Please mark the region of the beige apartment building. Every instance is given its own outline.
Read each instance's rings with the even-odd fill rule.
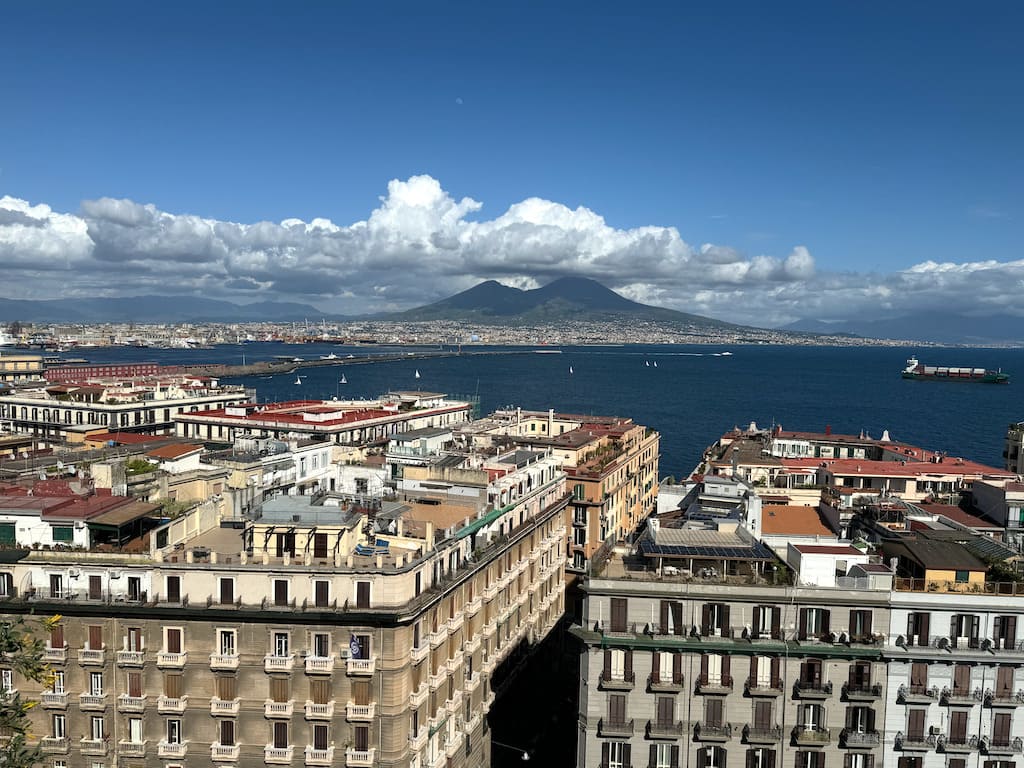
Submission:
[[[494,699],[491,675],[519,644],[539,642],[554,626],[564,611],[566,477],[551,453],[521,451],[487,457],[464,471],[487,490],[490,476],[501,474],[500,505],[480,502],[481,493],[460,504],[452,488],[434,498],[422,488],[413,501],[387,502],[371,509],[332,498],[284,497],[241,527],[221,527],[215,504],[202,505],[152,532],[149,553],[21,551],[0,565],[1,609],[6,614],[63,615],[61,625],[48,640],[47,656],[55,671],[52,686],[41,692],[0,664],[0,683],[42,703],[32,710],[32,733],[40,741],[48,768],[293,765],[425,768],[490,766],[487,714]]]

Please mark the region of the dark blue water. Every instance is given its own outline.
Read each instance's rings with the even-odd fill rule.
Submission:
[[[614,347],[565,347],[562,354],[497,354],[305,369],[302,385],[295,385],[295,374],[244,378],[236,381],[256,388],[261,401],[342,397],[374,397],[390,389],[414,389],[479,396],[482,414],[509,404],[542,411],[550,407],[566,412],[628,416],[661,432],[661,475],[682,475],[694,468],[704,447],[733,426],[781,424],[787,429],[857,433],[863,429],[876,438],[887,428],[893,438],[1000,466],[1006,425],[1024,419],[1020,390],[1024,385],[1024,349],[922,349],[917,356],[926,364],[1000,368],[1018,376],[1008,385],[906,381],[898,376],[912,350],[899,348],[843,347],[732,346],[729,358],[711,355],[723,349],[701,346],[664,345]],[[340,356],[400,352],[405,350],[260,343],[220,346],[210,350],[144,350],[105,347],[80,351],[92,361],[151,360],[166,364],[197,362],[250,362],[286,355],[312,360],[332,352]],[[343,372],[348,384],[338,382]]]

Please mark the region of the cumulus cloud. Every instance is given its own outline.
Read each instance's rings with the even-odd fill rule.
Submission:
[[[923,263],[899,273],[875,275],[818,272],[809,249],[799,244],[782,254],[747,253],[725,244],[689,245],[675,227],[647,226],[625,229],[612,227],[598,212],[539,198],[524,199],[493,218],[479,218],[483,205],[470,197],[455,199],[430,175],[390,181],[377,207],[363,220],[343,225],[324,218],[237,223],[166,211],[130,200],[103,198],[84,201],[78,213],[61,213],[11,197],[0,198],[0,268],[22,296],[52,297],[69,293],[108,295],[191,291],[241,301],[280,299],[308,301],[333,312],[358,313],[399,309],[434,301],[490,278],[525,289],[564,275],[589,276],[635,300],[740,322],[770,326],[803,317],[831,319],[873,308],[911,308],[915,303],[943,301],[968,286],[975,303],[994,308],[1013,307],[1009,298],[1024,285],[1024,262]],[[69,275],[55,278],[56,269]]]

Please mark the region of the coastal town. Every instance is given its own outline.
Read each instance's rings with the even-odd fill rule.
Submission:
[[[1024,542],[1023,423],[1009,425],[1000,468],[890,438],[747,425],[714,438],[689,476],[670,483],[659,474],[659,430],[622,414],[586,415],[511,406],[479,415],[473,403],[438,391],[392,390],[373,400],[299,400],[262,404],[253,389],[146,363],[44,365],[41,355],[18,354],[36,367],[31,376],[9,375],[0,401],[0,600],[8,619],[60,616],[43,638],[50,673],[42,687],[0,663],[0,684],[33,702],[31,737],[47,766],[332,766],[473,767],[500,764],[499,754],[590,766],[800,766],[1000,768],[1024,756],[1024,580],[1019,572]],[[546,679],[570,696],[552,716],[563,727],[541,734],[496,715]]]

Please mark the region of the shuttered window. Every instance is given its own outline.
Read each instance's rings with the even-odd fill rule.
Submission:
[[[326,704],[330,702],[331,698],[331,681],[328,679],[311,679],[309,684],[310,696],[312,702],[316,704]]]
[[[216,678],[216,687],[217,697],[223,700],[232,700],[236,698],[236,678],[233,676],[220,676]]]
[[[99,625],[90,625],[88,628],[88,648],[91,650],[101,650],[103,647],[103,628]]]
[[[271,677],[269,680],[269,690],[271,700],[275,702],[287,702],[290,698],[290,680],[285,677]]]
[[[164,693],[168,698],[177,699],[183,697],[183,674],[175,672],[173,673],[169,672],[164,674]]]

